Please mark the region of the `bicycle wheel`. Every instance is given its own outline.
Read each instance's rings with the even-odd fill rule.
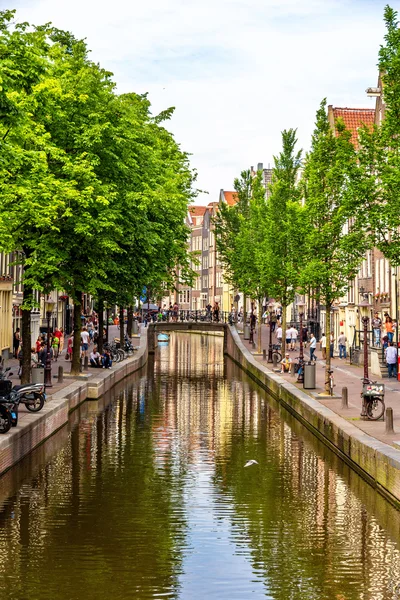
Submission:
[[[125,360],[126,356],[126,354],[124,350],[120,349],[118,349],[117,352],[120,358],[119,357],[119,361]]]
[[[385,409],[385,405],[383,399],[377,396],[367,400],[367,407],[366,411],[369,420],[379,420],[383,416]]]
[[[274,355],[276,358],[276,362],[279,363],[280,363],[282,359],[282,355],[279,351],[275,350],[274,350],[272,354],[272,358],[274,362]]]

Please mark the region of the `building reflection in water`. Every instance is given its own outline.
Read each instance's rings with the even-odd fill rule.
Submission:
[[[400,576],[399,546],[400,514],[250,380],[229,360],[224,359],[222,337],[173,333],[167,347],[161,347],[147,369],[100,401],[87,403],[72,415],[70,424],[0,480],[0,591],[2,599],[93,598],[194,598],[209,597],[224,598],[325,599],[394,600]],[[244,469],[244,463],[254,457],[259,465]]]

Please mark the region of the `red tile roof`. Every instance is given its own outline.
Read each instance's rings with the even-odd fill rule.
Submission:
[[[198,206],[194,205],[189,207],[189,212],[194,216],[204,216],[204,214],[206,210],[207,207],[203,206]]]
[[[226,201],[229,206],[234,206],[237,202],[237,196],[236,192],[228,191],[224,191],[224,196]]]
[[[366,125],[372,128],[375,117],[375,109],[342,108],[335,107],[332,109],[335,122],[338,117],[342,119],[347,129],[352,133],[351,141],[356,148],[358,144],[358,130],[362,125]]]

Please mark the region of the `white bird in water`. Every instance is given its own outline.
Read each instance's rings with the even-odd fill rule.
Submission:
[[[259,464],[256,460],[252,459],[254,460],[249,460],[244,466],[244,467],[248,467],[253,465],[255,464]]]

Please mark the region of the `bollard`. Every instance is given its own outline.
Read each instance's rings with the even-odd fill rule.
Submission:
[[[343,387],[342,390],[342,399],[341,408],[343,409],[347,409],[348,407],[348,389],[347,387]]]
[[[394,433],[393,420],[393,408],[391,407],[387,407],[386,409],[385,424],[386,422],[385,428],[385,432],[388,434],[392,434]]]
[[[88,363],[88,356],[85,356],[84,359],[84,371],[88,371],[89,370]]]
[[[58,383],[63,383],[63,366],[59,366],[58,369]]]
[[[263,349],[263,360],[266,360],[267,358],[267,353],[266,349]]]
[[[83,372],[83,358],[81,355],[80,360],[80,372]]]
[[[277,369],[277,364],[278,358],[276,353],[275,352],[272,356],[273,362],[273,370]]]

